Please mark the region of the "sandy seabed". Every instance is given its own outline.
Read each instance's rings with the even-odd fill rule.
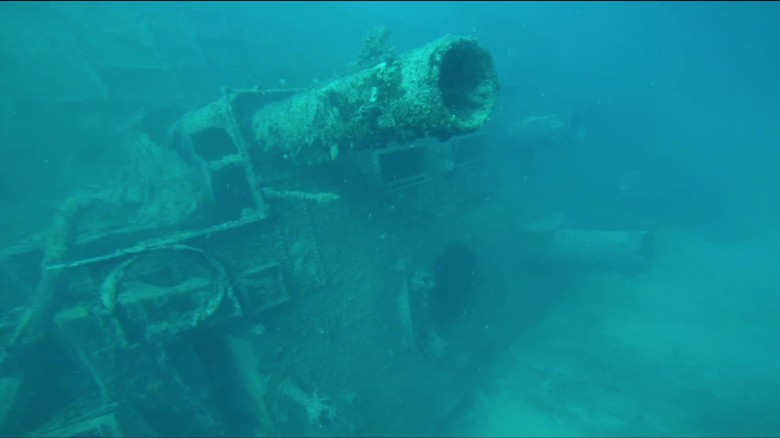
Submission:
[[[472,409],[453,426],[458,435],[509,436],[777,436],[780,432],[780,321],[780,233],[750,241],[713,241],[677,229],[659,232],[657,262],[650,272],[633,277],[595,272],[580,280],[569,296],[532,330],[524,334],[512,348],[511,362],[478,397]]]

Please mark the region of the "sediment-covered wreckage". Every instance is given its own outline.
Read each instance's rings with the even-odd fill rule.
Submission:
[[[446,222],[484,201],[495,187],[487,146],[476,133],[491,116],[500,89],[490,53],[471,37],[446,36],[397,58],[393,56],[316,88],[307,90],[232,89],[215,102],[164,123],[140,123],[124,146],[145,167],[124,185],[71,196],[61,205],[46,241],[36,248],[15,247],[2,251],[3,264],[38,263],[42,269],[25,279],[32,293],[28,303],[5,311],[1,329],[3,373],[0,383],[0,427],[4,433],[49,436],[229,435],[238,436],[389,434],[431,433],[467,403],[471,376],[495,350],[496,338],[487,329],[490,318],[475,291],[480,289],[476,251],[458,240]],[[524,227],[546,258],[621,264],[626,256],[647,257],[647,235],[584,232],[558,224],[550,227]]]

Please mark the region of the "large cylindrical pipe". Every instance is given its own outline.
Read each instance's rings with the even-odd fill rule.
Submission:
[[[402,143],[429,136],[443,139],[475,131],[488,120],[496,102],[498,83],[491,54],[470,37],[446,36],[396,59],[336,80],[324,86],[260,108],[254,115],[252,129],[255,141],[250,148],[256,152],[277,152],[300,163],[313,164],[333,159],[342,151],[381,146],[390,142]],[[249,152],[258,160],[258,153]]]
[[[628,273],[633,273],[649,269],[653,257],[654,249],[654,242],[651,234],[647,231],[629,231],[593,230],[566,228],[561,228],[549,234],[537,235],[528,243],[532,242],[526,249],[529,257],[537,262],[610,270]]]

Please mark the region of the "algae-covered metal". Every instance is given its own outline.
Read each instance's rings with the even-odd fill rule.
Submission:
[[[336,80],[324,86],[263,107],[254,114],[252,128],[255,143],[252,147],[265,151],[278,151],[302,163],[311,164],[334,159],[343,151],[383,146],[391,142],[402,143],[429,136],[445,140],[455,135],[471,133],[487,122],[496,103],[498,83],[491,54],[470,37],[446,36],[396,59]]]
[[[401,434],[429,426],[450,413],[452,401],[463,398],[462,380],[447,373],[466,375],[479,358],[480,342],[460,342],[462,332],[435,332],[426,326],[426,264],[454,233],[441,227],[448,218],[473,210],[468,203],[486,199],[494,183],[481,136],[459,136],[479,129],[489,118],[496,101],[498,86],[491,55],[472,38],[447,36],[398,58],[387,56],[319,88],[305,90],[227,89],[214,102],[166,117],[147,113],[116,147],[126,151],[133,176],[90,192],[72,194],[62,205],[43,245],[25,250],[0,251],[0,269],[32,260],[41,267],[27,303],[0,317],[0,434],[54,436],[161,436],[172,435],[247,436]],[[52,367],[28,357],[63,357],[58,367],[74,375],[80,386],[61,390],[63,399],[49,405],[43,390]],[[431,408],[403,412],[404,424],[384,426],[387,409],[399,400],[419,399],[427,393]],[[376,383],[392,373],[396,383],[376,394]],[[6,280],[8,270],[0,270],[0,285]],[[443,363],[452,363],[455,369],[442,371]]]

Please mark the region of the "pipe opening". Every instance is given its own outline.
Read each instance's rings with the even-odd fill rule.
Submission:
[[[475,129],[487,120],[493,108],[498,87],[493,63],[490,54],[472,41],[464,40],[452,45],[442,53],[439,78],[439,87],[444,105],[450,113],[456,117],[456,123],[464,129]]]

